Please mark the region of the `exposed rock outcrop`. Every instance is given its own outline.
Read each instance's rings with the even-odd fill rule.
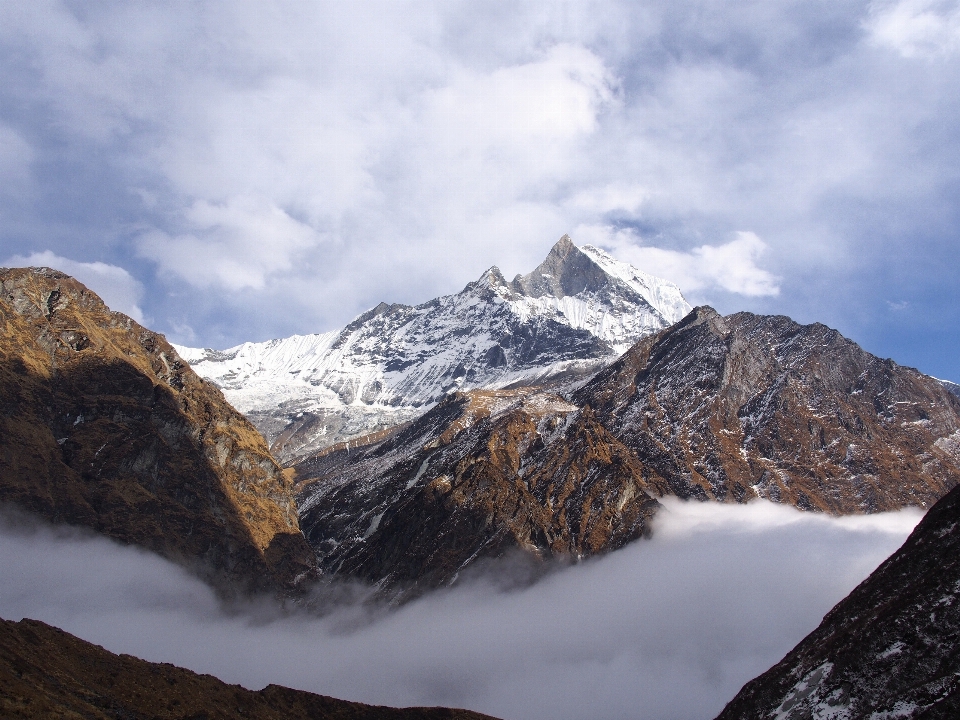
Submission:
[[[301,522],[325,572],[378,584],[382,588],[406,592],[448,583],[478,558],[498,557],[518,548],[537,560],[550,557],[577,558],[616,548],[642,535],[657,504],[644,490],[646,483],[643,465],[587,412],[581,412],[557,396],[527,389],[511,391],[474,391],[452,395],[420,419],[389,438],[363,446],[329,452],[297,466],[304,483],[300,496]]]
[[[198,377],[161,336],[110,310],[85,286],[56,270],[35,269],[0,269],[0,499],[53,521],[89,527],[122,542],[140,545],[184,564],[224,588],[287,592],[313,572],[313,555],[300,532],[292,492],[292,481],[272,458],[260,433],[226,402],[218,388]]]
[[[722,317],[710,308],[700,307],[674,326],[641,342],[574,394],[572,403],[591,407],[602,424],[668,483],[659,490],[685,498],[743,501],[758,496],[808,509],[838,514],[892,510],[911,505],[927,508],[960,481],[960,402],[937,381],[915,370],[871,355],[836,331],[820,324],[800,325],[783,316],[760,316],[745,312]]]

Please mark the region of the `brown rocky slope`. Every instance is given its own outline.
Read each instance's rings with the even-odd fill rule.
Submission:
[[[222,588],[287,592],[313,572],[313,554],[301,535],[291,492],[292,481],[270,456],[264,440],[249,422],[227,404],[217,388],[196,376],[162,337],[121,314],[110,311],[96,295],[74,279],[51,269],[0,269],[0,500],[57,522],[89,527],[119,541],[139,545],[186,565]]]
[[[620,547],[645,533],[646,523],[658,504],[645,492],[644,467],[591,416],[556,396],[527,389],[512,391],[474,391],[451,395],[434,409],[392,437],[363,447],[329,452],[297,466],[303,482],[300,498],[301,523],[325,573],[356,578],[390,589],[426,588],[449,582],[478,558],[498,557],[516,548],[537,557],[577,558]]]
[[[470,563],[518,548],[535,557],[575,558],[606,552],[642,535],[662,496],[741,503],[759,497],[832,514],[876,512],[910,506],[929,507],[960,481],[960,400],[932,377],[873,356],[823,324],[799,325],[788,318],[741,313],[723,318],[710,308],[697,308],[679,323],[642,341],[566,398],[533,389],[455,394],[400,432],[312,458],[296,466],[304,482],[298,498],[302,526],[326,573],[360,578],[386,587],[406,583],[434,585],[452,582]]]
[[[960,481],[960,401],[938,381],[915,370],[872,355],[823,324],[800,325],[785,317],[740,313],[724,317],[703,306],[667,330],[643,340],[572,396],[574,404],[591,407],[605,427],[668,481],[658,491],[686,498],[744,501],[758,496],[812,510],[841,514],[892,510],[912,505],[927,508]]]
[[[479,720],[490,717],[465,710],[438,708],[392,708],[345,701],[274,685],[253,691],[167,664],[150,663],[128,655],[117,655],[46,624],[32,620],[13,622],[0,619],[0,718],[65,718],[147,720],[226,720],[238,717],[253,720]]]

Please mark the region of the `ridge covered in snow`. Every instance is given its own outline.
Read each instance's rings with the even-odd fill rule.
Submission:
[[[198,373],[218,385],[230,401],[262,430],[281,459],[291,460],[327,446],[412,419],[455,390],[530,385],[581,377],[614,359],[641,338],[673,324],[692,309],[674,284],[647,274],[591,246],[578,248],[564,235],[537,269],[508,282],[495,266],[459,292],[415,306],[381,304],[358,317],[341,331],[244,344],[222,351],[181,347],[175,349]]]

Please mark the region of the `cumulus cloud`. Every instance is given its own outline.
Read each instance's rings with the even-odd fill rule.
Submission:
[[[580,227],[577,237],[584,237],[592,243],[609,248],[620,258],[647,272],[673,281],[685,292],[696,293],[717,289],[745,296],[771,296],[780,293],[779,278],[757,265],[767,246],[755,233],[743,231],[735,233],[735,239],[720,245],[702,245],[687,252],[642,245],[636,233],[604,227]]]
[[[773,664],[818,623],[822,615],[900,544],[921,515],[915,511],[842,520],[759,502],[740,507],[667,501],[651,540],[637,542],[611,555],[551,574],[534,586],[508,592],[497,590],[496,576],[510,569],[494,563],[484,576],[463,587],[434,593],[394,611],[372,613],[354,606],[341,606],[322,617],[278,612],[266,602],[224,612],[205,586],[156,556],[76,532],[6,522],[0,534],[0,617],[41,619],[115,651],[178,664],[256,689],[270,682],[372,703],[464,706],[514,720],[549,718],[647,718],[658,720],[712,718],[743,683]]]
[[[47,250],[24,256],[12,256],[2,264],[7,267],[48,267],[59,270],[72,276],[97,293],[110,309],[125,313],[138,322],[144,323],[143,312],[139,304],[143,294],[143,285],[122,267],[101,262],[80,262],[59,256]]]

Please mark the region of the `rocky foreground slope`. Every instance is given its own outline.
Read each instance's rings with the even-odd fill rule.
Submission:
[[[186,718],[221,720],[240,718],[262,720],[489,720],[489,716],[469,711],[443,708],[395,708],[354,703],[274,685],[255,691],[225,683],[209,675],[202,675],[167,664],[150,663],[128,655],[117,655],[46,624],[32,620],[13,622],[0,619],[0,717],[29,719],[63,718],[161,720],[182,720]]]
[[[300,532],[290,477],[274,462],[260,433],[225,401],[219,389],[194,374],[162,336],[145,329],[126,316],[109,310],[96,295],[72,278],[51,269],[0,269],[0,502],[15,505],[52,521],[88,527],[122,542],[139,545],[186,565],[222,588],[288,592],[313,572],[314,556]]]
[[[275,456],[286,462],[301,459],[320,449],[416,418],[451,391],[539,384],[586,376],[604,366],[642,337],[678,321],[690,308],[676,286],[629,266],[590,246],[579,248],[565,235],[536,270],[508,282],[495,266],[458,293],[415,306],[380,304],[337,332],[242,345],[225,351],[176,348],[198,373],[220,386],[229,400],[255,423],[269,440]]]
[[[625,355],[566,398],[532,388],[455,394],[400,432],[332,449],[299,464],[301,525],[325,572],[401,589],[450,583],[473,562],[517,549],[537,558],[577,558],[612,550],[643,534],[661,496],[741,503],[758,497],[833,514],[875,512],[911,506],[929,507],[960,481],[960,400],[931,377],[871,355],[827,326],[741,313],[723,318],[710,308],[697,308],[679,323],[634,345]]]
[[[775,719],[780,720],[844,720],[914,718],[927,720],[960,717],[960,488],[955,488],[932,507],[902,547],[825,616],[821,625],[769,671],[747,684],[724,710],[717,720]]]

